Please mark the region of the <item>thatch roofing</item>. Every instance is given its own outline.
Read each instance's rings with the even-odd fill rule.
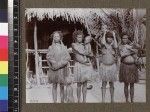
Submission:
[[[120,13],[120,15],[122,10],[127,10],[125,9],[113,9],[97,8],[29,8],[28,10],[28,7],[25,11],[25,15],[26,15],[28,21],[30,21],[32,17],[37,17],[38,20],[43,20],[45,17],[54,20],[54,18],[61,17],[65,20],[75,22],[77,21],[85,25],[86,28],[92,30],[91,26],[94,27],[93,23],[98,19],[100,19],[101,17],[102,22],[109,21],[107,17],[109,14],[116,13]]]
[[[54,20],[54,18],[61,17],[63,18],[61,19],[67,20],[69,22],[77,22],[77,21],[83,24],[87,29],[90,34],[95,34],[99,33],[100,29],[100,28],[95,27],[98,26],[98,27],[100,26],[98,22],[97,21],[101,20],[102,24],[108,23],[109,26],[111,23],[110,18],[108,18],[110,14],[114,14],[118,16],[119,16],[120,20],[122,21],[122,25],[125,24],[124,18],[125,14],[124,12],[129,9],[119,8],[85,8],[28,8],[25,10],[25,14],[26,16],[28,21],[30,21],[32,17],[36,17],[39,21],[43,20],[44,18],[48,18]],[[138,20],[134,18],[139,18],[144,17],[142,16],[146,14],[145,9],[132,9],[131,13],[133,13],[134,19],[136,20]]]
[[[39,19],[37,20],[41,20],[45,18],[45,17],[49,18],[54,19],[54,17],[60,17],[60,16],[64,18],[69,21],[75,21],[79,20],[79,21],[84,23],[85,20],[89,18],[92,14],[95,14],[100,17],[104,17],[104,18],[106,17],[106,13],[109,14],[113,12],[117,12],[117,10],[111,9],[104,9],[100,8],[102,9],[94,8],[29,8],[31,9],[26,9],[25,12],[26,17],[27,15],[28,20],[31,20],[31,17],[35,17],[35,16]]]
[[[121,16],[125,10],[126,10],[128,9],[120,8],[112,8],[114,9],[110,8],[28,8],[25,10],[25,14],[27,17],[28,21],[30,21],[32,17],[37,17],[39,21],[40,20],[44,19],[45,17],[49,18],[54,19],[54,17],[60,17],[60,16],[67,20],[68,21],[80,21],[81,23],[85,23],[85,21],[89,20],[90,16],[93,14],[94,14],[98,17],[100,17],[105,21],[108,15],[112,13],[117,13]],[[136,9],[139,16],[143,16],[146,12],[145,13],[145,9]]]

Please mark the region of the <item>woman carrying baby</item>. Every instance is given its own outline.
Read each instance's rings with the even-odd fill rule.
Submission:
[[[75,76],[75,80],[77,83],[77,96],[79,104],[81,101],[81,91],[82,89],[83,102],[86,102],[87,88],[87,82],[91,80],[92,70],[91,72],[92,68],[92,67],[88,57],[92,56],[91,55],[91,53],[87,51],[83,42],[83,38],[84,36],[83,32],[79,30],[77,31],[75,30],[73,34],[73,37],[75,41],[72,45],[73,54],[74,54],[75,65],[74,72]],[[87,47],[89,47],[88,45]]]
[[[134,83],[137,83],[139,81],[138,74],[138,69],[136,65],[136,59],[137,49],[138,45],[132,44],[129,40],[127,35],[123,35],[122,40],[122,42],[120,46],[119,47],[120,54],[121,58],[121,62],[120,69],[119,78],[120,82],[124,82],[124,92],[126,100],[126,102],[128,102],[129,92],[128,86],[130,86],[130,94],[131,102],[133,102],[134,98]]]

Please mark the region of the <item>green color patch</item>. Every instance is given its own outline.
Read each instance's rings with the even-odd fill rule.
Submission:
[[[0,86],[8,86],[8,75],[4,75],[0,74]]]

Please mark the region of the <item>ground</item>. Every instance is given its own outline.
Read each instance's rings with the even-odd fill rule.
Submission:
[[[35,86],[29,89],[26,89],[26,102],[29,103],[53,103],[52,98],[52,86],[50,83],[49,85],[45,85]],[[101,98],[101,82],[97,81],[90,83],[93,85],[93,89],[87,91],[87,103],[101,103],[102,99]],[[135,102],[146,102],[146,88],[145,84],[146,84],[145,80],[140,80],[139,83],[135,84]],[[124,86],[123,83],[121,83],[117,81],[115,84],[115,102],[121,103],[125,102],[124,94],[123,90]],[[106,101],[106,102],[110,102],[109,86],[107,86]],[[73,84],[73,88],[74,92],[75,101],[77,101],[76,92],[76,84]],[[58,102],[60,102],[59,87],[58,89]]]

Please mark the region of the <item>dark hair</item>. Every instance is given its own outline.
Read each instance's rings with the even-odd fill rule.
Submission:
[[[82,35],[84,38],[84,34],[83,31],[79,30],[75,30],[73,33],[73,37],[74,41],[76,40],[77,36],[78,35]]]
[[[127,36],[128,37],[128,41],[127,44],[131,44],[132,43],[130,39],[129,38],[128,34],[124,33],[123,32],[121,39],[121,43],[123,44],[122,40],[124,36]]]
[[[88,34],[85,38],[85,40],[88,36],[92,41],[92,37],[89,35]]]
[[[105,34],[106,38],[113,38],[113,36],[112,32],[111,33],[110,31],[106,32],[106,36]]]
[[[125,36],[127,36],[129,39],[129,35],[127,33],[123,32],[121,35],[121,39]]]
[[[126,34],[123,34],[121,38],[122,40],[124,36],[127,36],[128,38],[130,37]]]
[[[55,33],[58,33],[60,35],[61,39],[63,39],[63,35],[62,31],[54,31],[50,36],[51,39],[53,39]]]

